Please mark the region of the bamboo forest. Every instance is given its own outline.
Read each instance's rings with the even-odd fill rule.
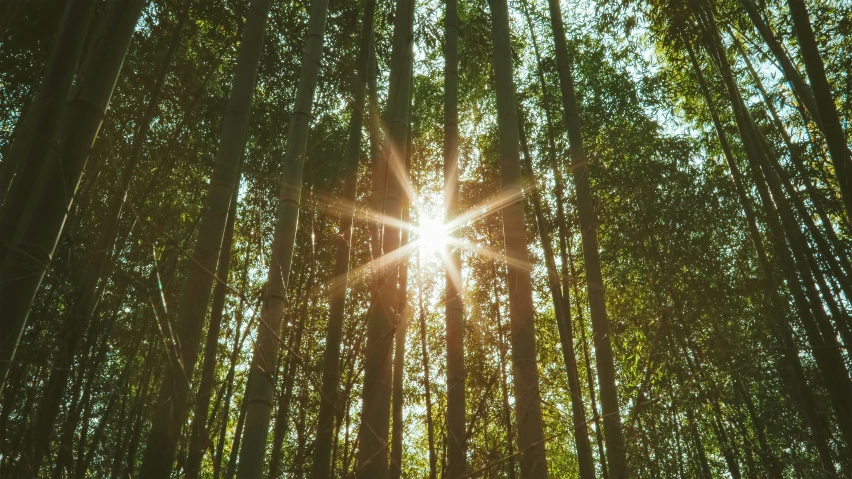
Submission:
[[[830,0],[0,0],[0,478],[217,479],[407,479],[852,478],[852,1]]]

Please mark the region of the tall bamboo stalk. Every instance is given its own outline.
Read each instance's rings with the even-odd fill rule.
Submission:
[[[466,472],[466,457],[465,384],[466,376],[464,360],[464,309],[461,280],[461,250],[457,246],[449,251],[449,261],[446,267],[446,298],[445,302],[447,357],[447,479],[460,479]],[[447,0],[445,5],[444,86],[444,139],[443,148],[444,170],[444,197],[445,221],[451,221],[459,212],[459,167],[458,162],[459,148],[458,107],[458,45],[459,25],[457,0]]]
[[[523,2],[523,11],[530,34],[536,59],[536,73],[542,93],[542,108],[545,114],[550,162],[550,168],[554,179],[555,187],[553,192],[556,198],[556,221],[559,240],[559,252],[560,256],[562,285],[561,295],[568,326],[572,328],[571,309],[572,284],[574,297],[578,299],[577,287],[575,279],[573,259],[570,251],[567,215],[565,211],[565,205],[566,201],[563,176],[557,156],[554,126],[551,116],[549,91],[545,79],[541,55],[528,4]],[[585,361],[590,404],[594,418],[597,443],[601,464],[601,471],[604,479],[609,478],[604,451],[604,444],[599,415],[597,411],[596,395],[585,335],[582,306],[578,304],[577,309],[580,328],[581,340]]]
[[[583,145],[578,103],[575,94],[571,59],[568,51],[559,0],[549,0],[551,23],[555,40],[556,53],[565,120],[569,138],[583,248],[584,263],[586,272],[587,288],[595,349],[595,356],[599,381],[607,459],[610,479],[623,479],[629,476],[625,462],[625,448],[609,325],[607,316],[597,237],[597,229],[586,155]]]
[[[301,61],[300,74],[294,109],[290,119],[286,150],[283,158],[281,183],[278,200],[278,208],[265,294],[257,336],[257,343],[252,359],[250,375],[253,379],[246,388],[245,399],[247,406],[243,446],[240,456],[238,475],[239,479],[259,479],[263,471],[263,460],[269,428],[274,388],[273,375],[279,352],[279,337],[284,310],[287,300],[286,295],[296,237],[306,150],[314,96],[323,55],[323,48],[328,5],[328,0],[314,0],[310,7],[309,22]]]
[[[740,55],[744,61],[751,77],[759,91],[776,129],[780,134],[798,172],[813,206],[820,218],[824,233],[833,247],[835,252],[833,259],[839,261],[847,278],[852,277],[852,266],[844,253],[845,248],[839,239],[832,223],[825,209],[820,205],[820,201],[825,201],[823,196],[818,193],[811,180],[809,172],[805,168],[805,160],[800,149],[794,144],[767,92],[754,66],[745,51],[740,41],[733,33],[729,32]],[[808,225],[809,229],[814,230],[815,240],[819,240],[816,228]],[[803,215],[805,220],[813,223],[809,215]],[[792,189],[785,184],[785,189],[792,195]]]
[[[276,380],[280,378],[280,382],[275,421],[267,479],[274,479],[280,476],[283,468],[283,450],[284,440],[290,431],[290,411],[293,400],[293,391],[300,364],[297,358],[302,347],[302,340],[308,320],[312,315],[316,295],[315,286],[317,267],[315,252],[315,248],[311,247],[310,271],[305,284],[298,296],[295,305],[301,303],[301,307],[298,311],[286,314],[282,321],[286,324],[296,322],[285,332],[287,346],[285,352],[278,359],[278,363],[282,364],[276,372]],[[312,211],[312,219],[316,212],[315,203],[311,201]]]
[[[754,211],[745,190],[744,179],[735,160],[724,129],[715,108],[703,75],[691,45],[687,42],[686,47],[697,79],[712,119],[725,158],[731,172],[735,187],[746,217],[749,233],[756,250],[767,290],[771,294],[770,313],[773,323],[773,330],[781,346],[781,353],[793,371],[791,390],[797,393],[794,400],[797,404],[806,423],[810,428],[825,471],[835,471],[818,413],[812,405],[811,390],[805,379],[804,372],[790,328],[782,308],[782,299],[778,293],[772,267],[764,248]]]
[[[372,56],[373,30],[376,0],[366,0],[362,22],[354,96],[349,124],[349,135],[345,179],[341,199],[346,209],[339,219],[339,235],[337,240],[333,283],[331,287],[328,324],[327,329],[323,362],[322,388],[311,479],[322,479],[331,477],[334,465],[330,462],[332,445],[336,440],[333,436],[335,418],[338,408],[340,353],[346,299],[347,295],[349,264],[354,214],[354,203],[356,198],[358,166],[360,157],[367,79],[367,73]]]
[[[217,281],[214,286],[210,320],[204,347],[204,356],[202,367],[201,380],[195,400],[195,410],[190,428],[189,450],[185,467],[185,474],[188,479],[197,479],[201,471],[201,464],[205,450],[210,442],[209,433],[207,426],[208,412],[215,383],[215,367],[218,361],[218,353],[219,339],[224,312],[224,308],[229,288],[227,282],[229,275],[234,237],[235,221],[240,181],[238,180],[235,186],[228,215],[225,232],[220,250],[216,273]]]
[[[506,365],[507,348],[502,316],[500,297],[497,282],[500,276],[495,264],[493,271],[493,278],[494,284],[493,288],[494,298],[494,302],[493,307],[497,325],[498,349],[501,381],[502,413],[503,424],[505,428],[506,437],[507,455],[509,459],[507,463],[508,475],[509,479],[516,479],[515,443],[514,442],[516,437],[514,428],[512,423],[511,410],[509,399]]]
[[[523,125],[523,116],[519,105],[519,131],[524,161],[524,171],[532,191],[530,195],[536,220],[539,239],[543,251],[549,288],[552,299],[564,364],[568,378],[572,409],[573,429],[580,473],[582,479],[595,479],[595,470],[592,449],[589,441],[585,410],[577,366],[574,344],[573,328],[570,315],[570,302],[562,296],[562,291],[551,244],[550,233],[545,216]]]
[[[188,267],[187,278],[178,309],[176,333],[179,343],[179,351],[163,377],[158,400],[142,461],[140,477],[153,479],[170,476],[177,450],[181,427],[186,418],[190,402],[190,383],[196,364],[201,337],[233,193],[239,177],[239,167],[243,153],[252,102],[271,0],[252,0],[248,11],[229,100],[222,124],[220,140],[196,243]]]
[[[102,279],[109,272],[120,219],[128,189],[149,128],[159,104],[159,95],[168,73],[170,64],[188,17],[189,8],[185,7],[173,34],[164,59],[155,75],[156,79],[144,115],[134,133],[131,152],[121,177],[121,184],[112,197],[103,228],[87,263],[86,268],[75,288],[72,299],[72,306],[65,320],[63,340],[55,360],[56,367],[51,370],[45,393],[39,407],[40,412],[36,422],[36,443],[32,466],[37,469],[48,449],[50,434],[54,427],[69,378],[69,373],[77,354],[82,337],[97,306]]]
[[[520,198],[502,209],[502,216],[506,255],[509,260],[508,272],[509,311],[510,315],[514,391],[521,475],[522,479],[547,478],[547,463],[539,387],[531,276],[529,268],[520,265],[529,263],[523,202]],[[518,194],[522,192],[519,141],[519,128],[513,78],[512,53],[510,38],[508,6],[506,0],[489,0],[492,17],[493,57],[498,118],[499,157],[501,188],[505,194]]]
[[[48,142],[55,142],[62,116],[62,112],[68,98],[75,72],[83,52],[85,40],[97,4],[96,0],[86,0],[66,5],[44,74],[33,98],[15,129],[10,146],[3,156],[3,165],[0,171],[0,248],[10,239],[43,165],[46,161]],[[0,249],[0,261],[4,250]]]
[[[780,187],[780,183],[768,163],[765,152],[761,147],[757,131],[741,97],[725,54],[716,25],[711,4],[705,2],[696,13],[697,18],[703,19],[708,49],[717,60],[751,168],[751,173],[767,213],[766,217],[774,240],[774,246],[789,287],[800,313],[800,318],[832,403],[841,432],[848,445],[852,445],[852,382],[839,351],[835,332],[816,287],[814,277],[806,258],[805,247],[800,228],[792,216],[792,211]]]
[[[789,7],[801,53],[822,123],[822,127],[843,200],[850,218],[852,218],[852,161],[846,137],[835,103],[831,87],[827,79],[825,66],[818,47],[811,24],[808,10],[803,0],[788,0]]]
[[[814,94],[803,78],[783,47],[762,17],[757,5],[751,0],[740,0],[749,18],[775,58],[797,97],[801,100],[804,107],[819,128],[823,130],[823,124],[820,113],[815,100]]]
[[[367,329],[367,343],[365,351],[364,379],[357,478],[362,479],[385,479],[388,475],[388,444],[392,374],[392,349],[395,321],[398,311],[398,251],[401,241],[398,227],[388,222],[382,225],[379,257],[383,257],[376,269],[376,305],[369,315]],[[375,171],[374,183],[380,189],[381,211],[385,217],[401,219],[403,200],[402,181],[406,181],[404,163],[410,117],[414,5],[414,0],[396,0],[390,69],[390,79],[386,112],[387,135],[385,139],[382,162]]]
[[[112,5],[108,15],[110,20],[100,32],[91,61],[85,67],[74,96],[61,109],[61,122],[58,127],[58,145],[53,145],[49,136],[34,140],[27,168],[41,160],[41,164],[25,203],[10,200],[10,205],[19,206],[17,222],[13,226],[11,237],[0,260],[0,302],[4,309],[4,331],[0,338],[0,381],[4,380],[37,291],[51,260],[76,193],[92,147],[96,139],[105,115],[136,25],[144,4],[143,0],[135,0],[119,7]],[[64,100],[67,91],[61,89],[51,92]],[[48,121],[50,116],[42,112],[39,122]],[[82,10],[90,8],[86,2]],[[7,220],[5,211],[3,221]]]
[[[392,404],[391,452],[389,475],[390,479],[399,479],[402,475],[402,454],[404,427],[403,418],[404,396],[404,378],[406,343],[409,311],[408,304],[408,260],[400,265],[398,305],[395,330],[392,381],[393,379]],[[403,207],[403,223],[410,223],[410,201],[406,197]],[[411,136],[409,128],[409,143],[406,156],[406,171],[410,171],[411,145]],[[408,241],[409,237],[409,230],[401,231],[403,247]]]
[[[423,301],[423,277],[420,262],[420,253],[418,252],[417,260],[418,278],[418,307],[420,334],[421,352],[421,359],[424,376],[424,388],[426,411],[425,410],[426,419],[427,435],[429,455],[429,479],[436,479],[437,475],[437,456],[435,446],[435,436],[432,412],[431,382],[430,377],[431,366],[428,352],[426,326],[426,312]]]

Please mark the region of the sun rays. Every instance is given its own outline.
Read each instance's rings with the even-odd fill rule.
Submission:
[[[452,239],[450,235],[446,224],[438,220],[427,216],[420,218],[417,225],[411,227],[416,235],[415,242],[422,253],[427,254],[440,251],[445,248]]]
[[[420,197],[408,178],[403,178],[403,191],[409,193],[415,221],[406,222],[363,206],[340,201],[330,196],[323,196],[318,203],[324,212],[334,214],[354,214],[357,220],[373,224],[380,229],[385,226],[408,232],[411,240],[396,250],[375,255],[372,261],[357,266],[350,270],[347,277],[349,284],[366,279],[387,267],[394,267],[405,261],[415,252],[423,255],[440,254],[447,271],[448,275],[457,288],[461,289],[461,274],[450,259],[450,249],[457,248],[521,269],[531,270],[530,263],[509,258],[503,252],[490,246],[470,241],[459,235],[458,231],[465,226],[497,213],[509,205],[522,200],[523,192],[519,189],[504,191],[484,202],[468,209],[448,221],[444,221],[429,214],[424,207],[425,201]],[[338,278],[332,278],[328,283],[332,289],[342,287],[347,283]]]
[[[411,180],[404,158],[390,140],[381,144],[380,164],[379,169],[384,171],[386,189],[389,181],[393,181],[410,204],[413,221],[407,222],[372,208],[347,202],[328,194],[320,194],[318,208],[327,213],[344,215],[353,213],[355,219],[376,226],[369,228],[372,234],[377,234],[379,238],[368,238],[367,242],[374,246],[382,244],[381,238],[385,227],[409,233],[409,241],[393,251],[373,251],[373,258],[370,262],[353,267],[345,277],[333,277],[327,284],[333,289],[365,279],[390,267],[394,268],[409,258],[415,252],[421,255],[431,255],[437,253],[441,256],[448,276],[454,282],[458,291],[462,289],[461,272],[451,259],[451,249],[457,248],[515,268],[530,270],[533,266],[528,262],[508,257],[504,252],[483,244],[472,242],[458,234],[460,229],[498,212],[510,205],[523,200],[523,188],[506,188],[485,201],[457,214],[454,218],[447,220],[441,219],[428,211],[426,205],[430,202],[421,195]],[[387,136],[387,127],[380,121],[368,126],[371,136],[381,137],[379,130]],[[446,211],[448,200],[445,190],[441,211]],[[458,173],[447,181],[454,184],[458,181]]]

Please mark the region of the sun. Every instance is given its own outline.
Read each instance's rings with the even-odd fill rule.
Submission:
[[[429,217],[424,217],[419,221],[419,225],[415,229],[417,236],[416,241],[421,251],[428,253],[440,251],[448,243],[449,237],[446,225],[440,221]]]

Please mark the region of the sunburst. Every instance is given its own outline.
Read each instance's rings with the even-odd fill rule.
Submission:
[[[444,263],[449,277],[461,290],[461,275],[451,258],[450,252],[451,248],[458,248],[491,260],[502,262],[512,267],[530,270],[531,266],[528,262],[510,258],[501,251],[496,250],[487,245],[475,243],[459,237],[458,230],[488,216],[499,212],[504,208],[523,199],[523,188],[506,188],[486,201],[456,215],[451,220],[443,221],[431,215],[424,206],[425,198],[421,198],[411,181],[406,168],[401,160],[402,156],[392,146],[387,164],[388,171],[399,183],[405,196],[409,199],[417,223],[412,223],[348,202],[342,202],[338,198],[326,197],[318,202],[322,209],[332,213],[349,214],[354,211],[359,219],[376,224],[380,230],[384,227],[396,228],[408,232],[413,238],[396,250],[374,255],[372,260],[353,269],[347,274],[349,282],[366,278],[372,272],[380,271],[386,267],[406,261],[411,254],[418,251],[422,254],[439,253]],[[339,278],[333,278],[330,283],[333,288],[347,284]],[[381,130],[387,132],[383,125],[379,124]]]
[[[450,248],[459,248],[488,259],[498,261],[513,267],[530,270],[531,266],[528,262],[508,258],[504,253],[487,245],[473,242],[462,238],[456,233],[459,229],[500,211],[507,206],[523,199],[523,194],[521,189],[504,191],[483,203],[470,208],[448,221],[442,221],[432,216],[422,207],[422,203],[406,178],[406,191],[413,195],[411,203],[417,221],[413,223],[405,222],[398,218],[394,218],[369,209],[327,198],[317,203],[327,205],[322,209],[334,213],[341,213],[354,210],[358,218],[381,226],[384,225],[408,231],[412,236],[411,241],[397,249],[379,256],[367,263],[352,269],[348,274],[349,283],[356,282],[367,278],[378,269],[403,262],[412,254],[419,251],[423,255],[438,253],[442,258],[450,278],[455,282],[457,287],[461,289],[461,275],[451,260]],[[333,288],[347,284],[334,278],[328,284]]]
[[[421,252],[425,254],[437,252],[442,252],[452,240],[447,224],[441,221],[428,216],[420,218],[417,225],[412,227],[413,233],[417,236],[414,240]]]

